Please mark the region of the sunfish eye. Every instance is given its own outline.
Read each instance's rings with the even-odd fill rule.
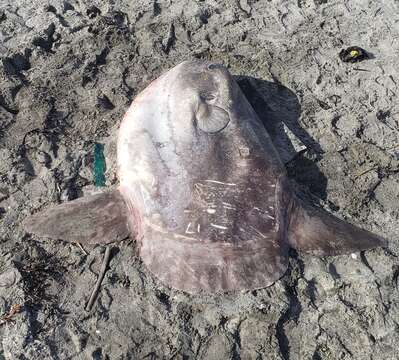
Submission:
[[[206,102],[209,101],[215,100],[216,96],[213,94],[207,91],[201,91],[199,95],[201,99],[202,100]]]

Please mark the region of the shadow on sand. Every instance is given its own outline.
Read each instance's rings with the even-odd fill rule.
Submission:
[[[321,157],[323,152],[320,146],[299,124],[299,119],[301,112],[301,107],[297,97],[291,90],[280,84],[259,79],[248,76],[235,76],[235,79],[248,100],[264,125],[280,155],[281,159],[285,163],[289,177],[293,179],[298,183],[307,187],[313,194],[322,199],[326,199],[326,195],[327,179],[320,171],[316,164]],[[298,144],[304,146],[305,151],[298,151],[298,146],[294,147],[293,140]]]

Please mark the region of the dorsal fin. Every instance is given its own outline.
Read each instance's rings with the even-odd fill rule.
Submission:
[[[291,211],[291,217],[288,231],[288,235],[290,246],[297,250],[321,256],[330,255],[336,255],[365,250],[381,246],[383,247],[388,245],[387,241],[379,236],[348,223],[330,214],[326,211],[307,204],[296,198],[295,197]]]
[[[50,207],[42,211],[27,218],[23,223],[24,228],[28,232],[39,236],[62,240],[70,242],[76,242],[90,244],[104,244],[119,241],[128,237],[130,232],[128,225],[128,211],[119,189],[89,196],[86,196],[73,201]]]

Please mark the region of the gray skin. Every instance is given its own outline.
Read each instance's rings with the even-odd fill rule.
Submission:
[[[283,275],[287,268],[289,247],[321,256],[342,254],[387,245],[386,241],[380,237],[340,220],[324,211],[302,203],[293,195],[283,166],[269,136],[254,111],[226,68],[222,66],[203,61],[187,61],[178,65],[153,82],[136,98],[123,119],[118,138],[118,172],[120,183],[119,190],[62,204],[34,215],[25,221],[26,230],[35,234],[72,242],[107,243],[120,240],[129,234],[136,239],[140,256],[149,270],[163,282],[171,287],[193,293],[204,291],[212,293],[235,290],[254,289],[271,285]],[[80,218],[85,219],[83,226],[77,227],[72,222]]]

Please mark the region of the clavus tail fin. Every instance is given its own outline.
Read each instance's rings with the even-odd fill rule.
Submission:
[[[81,198],[51,207],[28,217],[23,223],[25,230],[36,235],[71,242],[76,242],[88,244],[105,244],[122,240],[128,237],[130,233],[128,222],[128,212],[126,204],[118,190],[114,190]]]
[[[290,246],[299,251],[321,256],[336,255],[365,250],[381,246],[385,247],[389,244],[385,239],[368,231],[362,229],[344,221],[330,214],[326,211],[304,203],[298,199],[294,199],[291,211],[290,226],[289,224],[288,235]]]

